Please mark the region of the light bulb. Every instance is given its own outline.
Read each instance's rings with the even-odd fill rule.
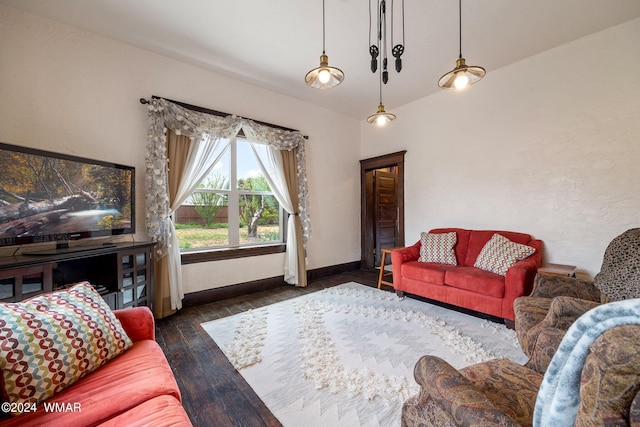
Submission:
[[[456,89],[461,89],[465,88],[468,84],[469,83],[469,79],[464,71],[459,71],[456,75],[454,82],[454,85]]]
[[[388,119],[385,115],[381,114],[376,118],[376,125],[381,126],[383,126],[387,124],[389,120]]]
[[[318,73],[318,79],[321,83],[325,84],[329,82],[331,78],[331,74],[329,70],[325,68],[322,68]]]

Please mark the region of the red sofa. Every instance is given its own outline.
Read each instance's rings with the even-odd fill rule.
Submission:
[[[18,426],[22,427],[39,426],[125,426],[129,427],[138,426],[191,426],[190,421],[181,404],[181,395],[172,371],[162,350],[155,340],[155,326],[152,313],[146,306],[113,311],[133,343],[132,347],[46,401],[50,411],[46,411],[44,403],[39,405],[36,412],[22,414],[16,417],[5,416],[0,422],[0,426]]]
[[[528,234],[506,231],[484,230],[471,230],[456,228],[438,228],[428,232],[437,234],[455,232],[458,239],[454,248],[457,261],[457,265],[431,263],[418,261],[420,254],[421,242],[405,248],[395,250],[391,252],[394,288],[400,296],[405,292],[445,303],[513,321],[515,317],[513,303],[516,297],[530,294],[537,269],[541,266],[542,254],[542,241],[534,239]],[[474,267],[477,258],[484,246],[496,233],[501,235],[516,243],[528,245],[536,249],[534,254],[518,262],[508,269],[505,276]]]

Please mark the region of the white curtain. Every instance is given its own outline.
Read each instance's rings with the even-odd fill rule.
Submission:
[[[294,228],[290,226],[293,215],[290,215],[288,223],[289,235],[287,246],[289,250],[289,239],[301,239],[304,246],[311,233],[305,159],[304,138],[300,132],[278,129],[260,124],[244,118],[234,116],[220,117],[187,109],[161,98],[154,98],[148,102],[149,116],[149,129],[147,137],[146,168],[145,186],[146,192],[146,224],[147,234],[157,243],[155,249],[158,260],[169,254],[171,305],[173,309],[180,309],[183,296],[180,263],[180,254],[174,227],[169,217],[207,174],[219,159],[219,155],[213,155],[214,159],[207,159],[219,148],[220,141],[234,138],[241,129],[250,140],[264,144],[274,150],[296,150],[296,171],[298,182],[298,207],[291,206],[291,201],[286,199],[286,186],[281,186],[280,181],[275,172],[264,173],[272,177],[274,193],[279,186],[279,201],[288,212],[295,212],[299,217],[302,229],[302,236],[297,236]],[[176,134],[190,137],[194,142],[194,148],[189,153],[189,162],[194,166],[185,168],[189,175],[179,190],[173,206],[169,206],[167,178],[167,155],[166,128],[173,130]],[[288,283],[296,285],[299,277],[295,252],[287,250],[284,273]],[[208,136],[202,141],[203,134]]]
[[[284,280],[290,284],[298,284],[298,275],[297,250],[296,246],[297,238],[294,220],[295,210],[288,191],[285,177],[282,157],[278,151],[271,146],[255,143],[251,143],[251,147],[256,157],[262,172],[266,179],[277,200],[288,214],[286,240],[286,252],[284,270]]]
[[[169,237],[167,242],[170,297],[172,310],[182,309],[182,300],[184,296],[182,281],[180,249],[172,217],[175,212],[211,171],[223,156],[229,145],[230,141],[209,135],[203,135],[192,139],[183,171],[173,204],[169,209],[166,221],[169,232]]]

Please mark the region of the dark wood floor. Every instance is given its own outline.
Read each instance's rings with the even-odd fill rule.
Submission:
[[[377,271],[353,271],[315,280],[305,288],[285,286],[270,290],[184,309],[172,316],[157,321],[156,336],[173,370],[182,394],[183,404],[194,426],[199,427],[224,426],[281,426],[278,421],[229,362],[215,343],[201,327],[201,323],[239,313],[253,308],[257,308],[351,281],[375,287],[377,286]]]

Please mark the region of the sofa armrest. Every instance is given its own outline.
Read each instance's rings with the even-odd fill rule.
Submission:
[[[572,297],[564,296],[560,296],[552,299],[547,315],[540,324],[546,328],[557,328],[565,331],[581,316],[588,311],[600,305],[598,302],[590,301]]]
[[[418,259],[420,255],[421,242],[419,241],[413,245],[391,251],[392,265],[400,265],[406,262],[419,260]]]
[[[537,268],[535,260],[527,258],[516,263],[507,271],[505,278],[505,289],[502,310],[502,317],[511,320],[515,320],[515,314],[513,306],[515,299],[521,296],[529,295],[533,286],[533,281],[536,274]]]
[[[391,251],[391,255],[394,287],[396,291],[403,290],[401,270],[402,264],[406,262],[418,260],[420,253],[421,242],[419,241],[411,246]]]
[[[545,372],[567,331],[574,322],[581,316],[588,311],[600,305],[599,303],[572,297],[561,296],[553,298],[546,316],[540,323],[532,328],[530,332],[536,338],[530,353],[530,358],[526,366],[542,374]]]
[[[541,374],[545,373],[566,332],[567,331],[555,328],[543,328],[536,336],[531,355],[525,366],[536,371]]]
[[[414,376],[421,389],[421,398],[430,398],[452,417],[457,425],[498,426],[518,426],[519,424],[493,403],[483,392],[479,390],[457,370],[439,357],[427,355],[419,360],[414,369]]]
[[[553,298],[559,296],[568,296],[578,298],[585,300],[601,302],[601,293],[595,286],[592,281],[565,276],[561,276],[541,274],[537,274],[534,280],[534,286],[530,296],[537,296],[547,298]]]
[[[144,340],[155,340],[155,323],[153,315],[150,309],[145,306],[138,306],[140,307],[135,307],[117,310],[114,310],[114,313],[122,325],[127,334],[133,342]]]

